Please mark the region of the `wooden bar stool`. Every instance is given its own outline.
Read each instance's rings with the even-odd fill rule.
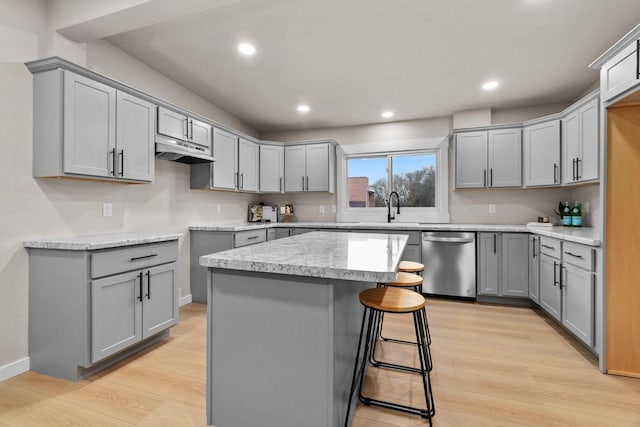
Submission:
[[[375,317],[376,338],[370,360],[372,366],[383,367],[412,372],[420,372],[419,368],[408,366],[390,363],[378,360],[375,357],[378,339],[389,342],[412,345],[418,345],[417,342],[385,337],[382,334],[384,319],[384,312],[378,312]],[[388,282],[378,283],[378,287],[388,287],[410,289],[420,294],[423,281],[422,277],[412,273],[402,272],[398,272],[396,276],[396,280],[392,282]],[[431,339],[425,311],[424,319],[427,350],[427,362],[428,370],[431,371],[433,367],[430,349]]]
[[[414,273],[420,275],[424,270],[424,265],[420,263],[411,261],[402,261],[399,263],[398,270],[399,272]]]
[[[429,420],[429,426],[435,413],[435,408],[427,360],[427,351],[425,327],[426,314],[424,297],[418,293],[405,289],[390,287],[381,287],[364,290],[358,295],[364,310],[353,375],[344,427],[348,426],[350,408],[354,392],[357,386],[359,400],[366,405],[372,405],[413,414]],[[412,313],[420,364],[419,374],[421,374],[425,396],[425,408],[420,408],[367,397],[362,394],[362,388],[365,378],[366,367],[370,359],[376,338],[376,323],[375,318],[378,313]],[[360,355],[363,339],[364,337],[364,351],[361,359]],[[367,324],[366,334],[362,335]]]

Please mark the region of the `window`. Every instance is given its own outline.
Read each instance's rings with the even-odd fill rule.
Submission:
[[[436,165],[437,155],[433,153],[421,153],[419,154],[389,155],[382,157],[348,158],[347,163],[349,199],[349,208],[363,208],[382,207],[386,206],[385,200],[392,191],[396,191],[399,195],[401,205],[405,207],[435,207],[436,185]]]
[[[398,192],[402,214],[395,221],[402,222],[448,222],[448,138],[414,141],[406,143],[368,144],[340,147],[338,167],[338,221],[386,221],[387,199],[392,191]],[[399,151],[377,150],[382,144],[383,148],[398,146]]]

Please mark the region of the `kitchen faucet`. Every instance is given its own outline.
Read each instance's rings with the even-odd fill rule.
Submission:
[[[397,208],[397,214],[400,214],[400,202],[399,195],[396,191],[392,191],[389,195],[389,196],[386,202],[387,202],[388,213],[387,218],[387,222],[390,223],[392,219],[395,219],[395,214],[393,217],[391,212],[392,204],[392,196],[394,195],[396,196]]]

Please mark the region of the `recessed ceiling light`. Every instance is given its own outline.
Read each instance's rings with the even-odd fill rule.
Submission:
[[[497,88],[499,85],[500,84],[496,81],[490,81],[488,82],[487,82],[481,87],[485,90],[491,90]]]
[[[394,116],[394,113],[391,111],[386,111],[382,113],[382,117],[385,118],[390,118]]]
[[[302,113],[305,113],[310,111],[310,107],[307,105],[298,105],[297,110]]]
[[[238,45],[238,51],[243,54],[246,55],[252,55],[256,53],[256,49],[253,45],[246,43],[242,43]]]

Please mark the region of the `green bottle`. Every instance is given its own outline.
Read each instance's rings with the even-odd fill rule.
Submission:
[[[562,225],[565,226],[571,226],[572,224],[572,212],[568,201],[565,201],[561,212],[562,214]]]
[[[582,217],[581,208],[579,202],[575,202],[575,204],[572,210],[571,211],[571,225],[575,227],[581,227],[582,225]]]

